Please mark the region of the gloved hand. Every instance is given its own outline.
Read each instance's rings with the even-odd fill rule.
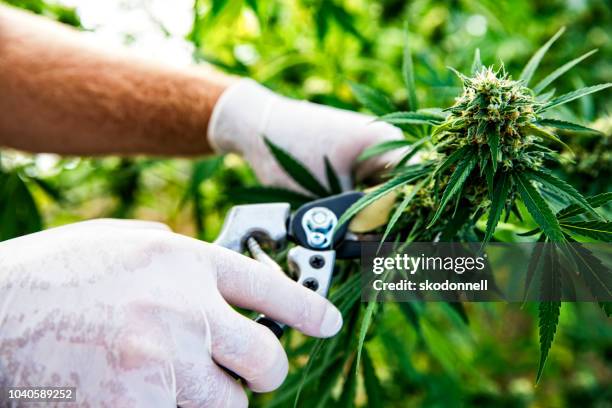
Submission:
[[[400,152],[396,151],[389,154],[375,157],[362,163],[354,163],[365,148],[386,141],[403,139],[400,129],[383,122],[377,122],[371,116],[280,96],[249,79],[242,79],[227,89],[222,95],[214,108],[208,131],[209,141],[216,151],[222,153],[233,152],[242,155],[250,164],[262,183],[304,191],[282,171],[264,143],[264,135],[305,165],[323,185],[327,184],[325,175],[324,156],[328,157],[338,175],[343,188],[348,190],[352,184],[351,174],[353,170],[359,179],[381,169],[391,161],[399,159]]]
[[[288,364],[284,349],[271,331],[234,311],[228,303],[258,311],[298,329],[308,335],[323,337],[333,336],[341,327],[342,319],[338,310],[327,300],[259,262],[217,246],[172,233],[162,224],[135,221],[97,220],[56,228],[0,243],[0,386],[76,386],[78,405],[117,407],[235,407],[248,405],[245,391],[219,365],[226,367],[246,379],[250,388],[259,392],[270,391],[279,386],[287,374]]]

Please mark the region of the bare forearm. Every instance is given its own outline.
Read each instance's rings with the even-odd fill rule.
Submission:
[[[54,152],[62,154],[90,155],[114,153],[140,153],[160,155],[190,155],[210,152],[206,131],[211,112],[219,96],[232,80],[218,73],[208,72],[197,67],[181,69],[131,57],[127,51],[108,51],[94,46],[79,33],[40,18],[0,5],[0,145],[35,152]]]

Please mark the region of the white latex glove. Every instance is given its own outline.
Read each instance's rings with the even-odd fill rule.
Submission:
[[[341,328],[342,318],[337,309],[327,300],[259,262],[217,246],[172,233],[162,224],[133,221],[97,220],[57,228],[0,243],[0,386],[76,386],[78,406],[113,407],[238,407],[247,405],[247,397],[241,386],[218,366],[224,366],[246,379],[250,388],[259,392],[271,391],[282,383],[288,371],[287,357],[281,345],[271,331],[234,311],[228,303],[264,313],[272,318],[290,325],[309,335],[321,337],[333,336]]]
[[[381,169],[390,162],[398,159],[399,152],[376,157],[362,163],[355,163],[356,159],[367,147],[386,141],[403,139],[400,129],[383,122],[376,122],[372,116],[288,98],[278,95],[250,79],[242,79],[227,89],[221,96],[214,109],[208,130],[209,140],[214,149],[221,153],[233,152],[242,155],[250,164],[262,183],[304,191],[283,172],[269,151],[263,140],[265,136],[303,163],[323,185],[327,185],[325,174],[324,156],[328,157],[338,175],[343,188],[348,190],[351,186],[353,169],[359,179]]]

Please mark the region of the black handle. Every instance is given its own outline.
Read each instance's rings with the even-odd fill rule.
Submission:
[[[263,315],[259,315],[254,321],[265,326],[272,331],[273,334],[279,339],[281,338],[284,332],[284,328],[281,326],[276,322],[270,319]]]
[[[270,319],[263,315],[259,315],[254,321],[266,327],[279,339],[281,338],[284,332],[284,328],[274,321]],[[224,367],[221,368],[225,371],[233,378],[242,382],[244,381],[239,375],[228,369]]]

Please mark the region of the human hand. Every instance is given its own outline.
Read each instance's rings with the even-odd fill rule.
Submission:
[[[261,183],[304,191],[292,179],[285,174],[271,154],[264,142],[264,136],[304,164],[323,184],[325,179],[324,155],[328,157],[339,177],[343,189],[351,188],[353,170],[358,180],[371,174],[398,158],[401,152],[396,151],[367,160],[361,163],[356,163],[357,158],[365,148],[382,142],[403,139],[402,132],[397,128],[383,122],[377,122],[371,116],[280,96],[249,79],[243,79],[226,90],[215,106],[208,131],[209,141],[217,152],[234,152],[242,155],[251,164]]]
[[[228,303],[257,311],[296,328],[308,335],[320,337],[334,336],[343,323],[340,313],[329,301],[263,264],[229,250],[170,232],[165,225],[140,221],[95,220],[53,229],[4,242],[0,246],[0,388],[10,386],[75,386],[78,406],[141,407],[247,406],[247,397],[241,386],[218,366],[226,367],[244,378],[251,389],[257,392],[271,391],[281,384],[288,372],[287,357],[281,345],[271,331],[234,311]]]

